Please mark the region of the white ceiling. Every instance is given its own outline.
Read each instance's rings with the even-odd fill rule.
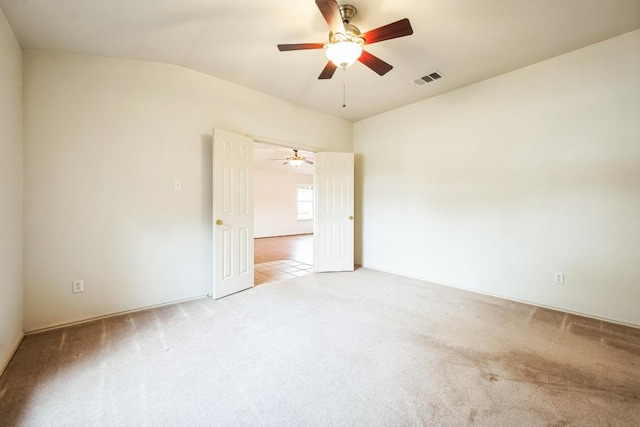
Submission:
[[[410,19],[414,35],[369,45],[366,50],[393,65],[394,69],[382,78],[358,62],[346,70],[346,76],[338,69],[332,80],[316,79],[327,61],[322,50],[279,52],[275,46],[280,43],[325,42],[328,35],[327,26],[313,0],[103,0],[0,0],[0,5],[23,48],[153,61],[180,65],[285,99],[300,105],[351,121],[355,121],[528,65],[640,28],[640,0],[341,0],[357,7],[359,16],[352,22],[364,32],[406,17]],[[422,86],[416,86],[412,81],[434,70],[440,71],[447,78]],[[342,108],[342,77],[346,77],[347,108]]]

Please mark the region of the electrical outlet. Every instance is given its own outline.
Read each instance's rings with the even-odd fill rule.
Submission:
[[[74,280],[72,283],[72,292],[75,293],[81,293],[84,291],[83,286],[83,280]]]
[[[561,272],[555,272],[554,275],[554,279],[555,283],[562,284],[564,283],[564,274]]]

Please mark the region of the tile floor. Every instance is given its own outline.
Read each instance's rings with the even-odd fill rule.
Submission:
[[[312,273],[312,265],[297,261],[287,259],[287,260],[270,261],[258,264],[255,264],[254,275],[254,284],[258,285],[275,282]]]

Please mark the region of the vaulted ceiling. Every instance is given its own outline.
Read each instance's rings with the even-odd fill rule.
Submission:
[[[327,62],[322,50],[278,52],[278,43],[323,42],[328,40],[327,25],[313,0],[283,0],[275,1],[239,0],[0,0],[0,5],[23,48],[152,61],[179,65],[291,101],[302,106],[351,121],[357,121],[397,107],[418,101],[528,65],[640,28],[640,0],[345,0],[340,2],[354,5],[359,12],[353,22],[362,32],[408,17],[414,30],[414,35],[369,45],[368,51],[395,67],[382,78],[358,62],[343,72],[339,69],[331,80],[316,79]],[[436,70],[446,77],[419,87],[413,81]],[[346,88],[346,108],[342,107],[344,83]]]

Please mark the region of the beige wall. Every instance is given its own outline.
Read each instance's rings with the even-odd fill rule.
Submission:
[[[638,325],[640,318],[635,302],[640,299],[640,221],[640,123],[639,54],[640,32],[635,32],[355,124],[353,139],[357,156],[357,260],[367,266],[474,290]],[[204,294],[211,291],[211,130],[213,126],[330,151],[352,151],[352,124],[196,72],[169,65],[31,51],[24,56],[25,186],[25,329],[29,330]],[[2,116],[3,165],[0,223],[13,238],[3,241],[3,273],[2,305],[6,300],[11,308],[2,310],[1,351],[6,353],[20,334],[20,202],[19,49],[7,25],[2,22],[0,67],[18,70],[14,78],[0,82],[3,93],[0,105],[11,112]],[[85,293],[71,294],[71,280],[84,279]],[[553,284],[553,271],[564,271],[566,284]],[[173,191],[173,180],[182,180],[182,191]]]
[[[640,30],[467,87],[354,124],[354,147],[358,161],[357,186],[359,260],[365,266],[510,298],[633,324],[640,325],[640,93]],[[553,281],[555,271],[566,274],[563,286]]]
[[[308,110],[281,100],[183,68],[162,64],[32,51],[25,51],[25,64],[25,329],[31,330],[120,311],[202,295],[212,292],[211,139],[213,127],[305,145],[328,151],[352,151],[352,123]],[[84,279],[85,293],[71,294],[71,281]],[[182,180],[182,191],[174,191],[173,184],[176,179]]]
[[[23,335],[22,249],[23,240],[22,189],[23,146],[22,137],[22,53],[16,39],[3,14],[0,9],[0,375]]]
[[[255,169],[254,174],[254,237],[266,237],[313,233],[313,221],[297,221],[297,185],[313,185],[314,175]]]

